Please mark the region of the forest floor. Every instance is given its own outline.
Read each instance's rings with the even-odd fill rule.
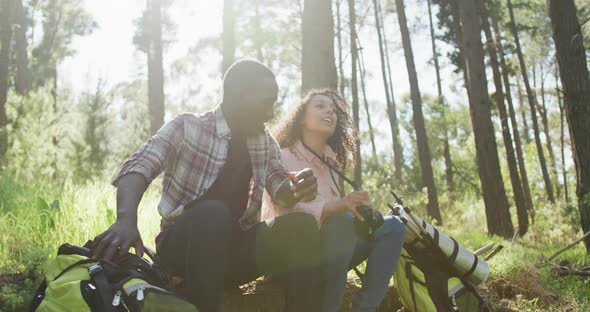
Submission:
[[[472,197],[453,201],[454,205],[445,204],[446,197],[442,196],[443,216],[447,222],[439,230],[455,239],[468,249],[475,250],[491,242],[503,245],[503,249],[488,261],[491,271],[488,280],[477,289],[495,311],[588,311],[590,306],[590,258],[582,244],[577,244],[550,261],[547,258],[582,235],[577,226],[576,209],[563,204],[551,205],[539,204],[536,210],[535,223],[531,225],[526,235],[507,240],[486,234],[483,204]],[[58,246],[66,242],[81,245],[108,227],[115,219],[115,189],[106,183],[93,183],[82,186],[76,186],[66,183],[58,187],[18,183],[7,177],[0,176],[0,278],[0,311],[26,311],[36,289],[42,280],[45,266],[53,259]],[[250,286],[228,293],[229,306],[240,307],[240,311],[249,311],[249,307],[257,307],[256,311],[276,311],[281,302],[280,292],[275,291],[273,287]],[[156,187],[148,189],[140,206],[139,225],[145,244],[153,247],[151,240],[159,229],[159,219],[155,208],[160,197]],[[403,308],[393,286],[378,311],[396,311]],[[346,295],[343,304],[343,311],[349,311],[352,295],[360,283],[351,271]],[[413,207],[419,207],[419,200],[410,199],[405,200],[414,203]],[[376,204],[383,204],[384,198],[375,198]],[[225,311],[235,310],[229,307]]]

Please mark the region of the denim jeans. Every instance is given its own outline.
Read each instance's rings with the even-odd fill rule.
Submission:
[[[270,273],[280,277],[286,288],[286,312],[319,311],[321,294],[320,263],[320,234],[314,217],[304,213],[295,213],[275,218],[265,222],[261,222],[247,231],[236,230],[229,210],[221,201],[199,201],[188,206],[184,213],[165,235],[158,247],[158,254],[161,265],[171,273],[184,277],[185,285],[180,292],[202,312],[218,312],[224,288],[244,284],[262,275]]]
[[[352,214],[346,213],[328,217],[321,226],[324,285],[324,296],[322,304],[322,311],[330,312],[339,310],[345,289],[347,274],[350,269],[367,260],[367,264],[362,283],[362,288],[353,296],[353,312],[376,311],[384,297],[400,256],[406,232],[404,224],[397,218],[390,216],[386,216],[383,225],[375,233],[371,240],[360,239],[355,235]]]

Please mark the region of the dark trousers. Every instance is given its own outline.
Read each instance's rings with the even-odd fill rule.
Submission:
[[[278,217],[267,222],[259,223],[247,231],[238,230],[228,208],[221,201],[201,201],[188,206],[184,213],[166,233],[158,246],[159,261],[163,267],[172,273],[184,277],[185,282],[183,294],[201,311],[207,312],[219,310],[224,288],[243,284],[269,273],[279,277],[284,283],[286,291],[286,311],[319,311],[321,303],[320,248],[320,236],[318,227],[313,216],[302,213],[295,213]]]

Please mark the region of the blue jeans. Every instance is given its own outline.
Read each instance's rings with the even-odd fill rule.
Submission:
[[[202,312],[217,312],[220,308],[223,292],[226,286],[237,286],[255,279],[259,276],[270,273],[280,276],[286,290],[286,311],[296,312],[305,311],[319,311],[321,303],[320,252],[321,237],[315,218],[307,213],[294,213],[277,217],[268,222],[260,222],[250,229],[245,231],[237,230],[229,208],[222,201],[206,200],[192,203],[163,236],[157,250],[160,264],[170,273],[184,277],[184,287],[179,291]]]
[[[355,295],[353,299],[353,311],[376,311],[384,297],[400,256],[406,232],[405,226],[399,219],[386,215],[384,225],[376,231],[372,240],[359,239],[354,231],[353,218],[350,212],[331,216],[324,221],[321,228],[324,286],[324,296],[322,304],[322,311],[330,312],[339,310],[345,289],[347,274],[350,269],[367,260],[367,264],[362,283],[362,287]]]

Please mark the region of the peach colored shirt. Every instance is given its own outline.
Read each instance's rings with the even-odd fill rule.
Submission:
[[[333,181],[338,181],[338,177],[336,173],[332,172],[333,179],[332,179],[329,167],[325,164],[311,152],[304,147],[301,141],[297,141],[293,146],[281,149],[281,154],[283,165],[287,171],[298,171],[307,168],[312,169],[317,180],[318,188],[318,194],[316,198],[309,202],[302,202],[298,203],[292,208],[279,207],[277,204],[273,203],[268,193],[264,193],[261,215],[262,221],[281,215],[294,212],[304,212],[312,214],[320,225],[322,212],[325,204],[329,201],[337,199],[340,197],[337,186]],[[330,147],[326,145],[323,155],[329,159],[330,163],[337,167],[335,160],[336,154]]]

